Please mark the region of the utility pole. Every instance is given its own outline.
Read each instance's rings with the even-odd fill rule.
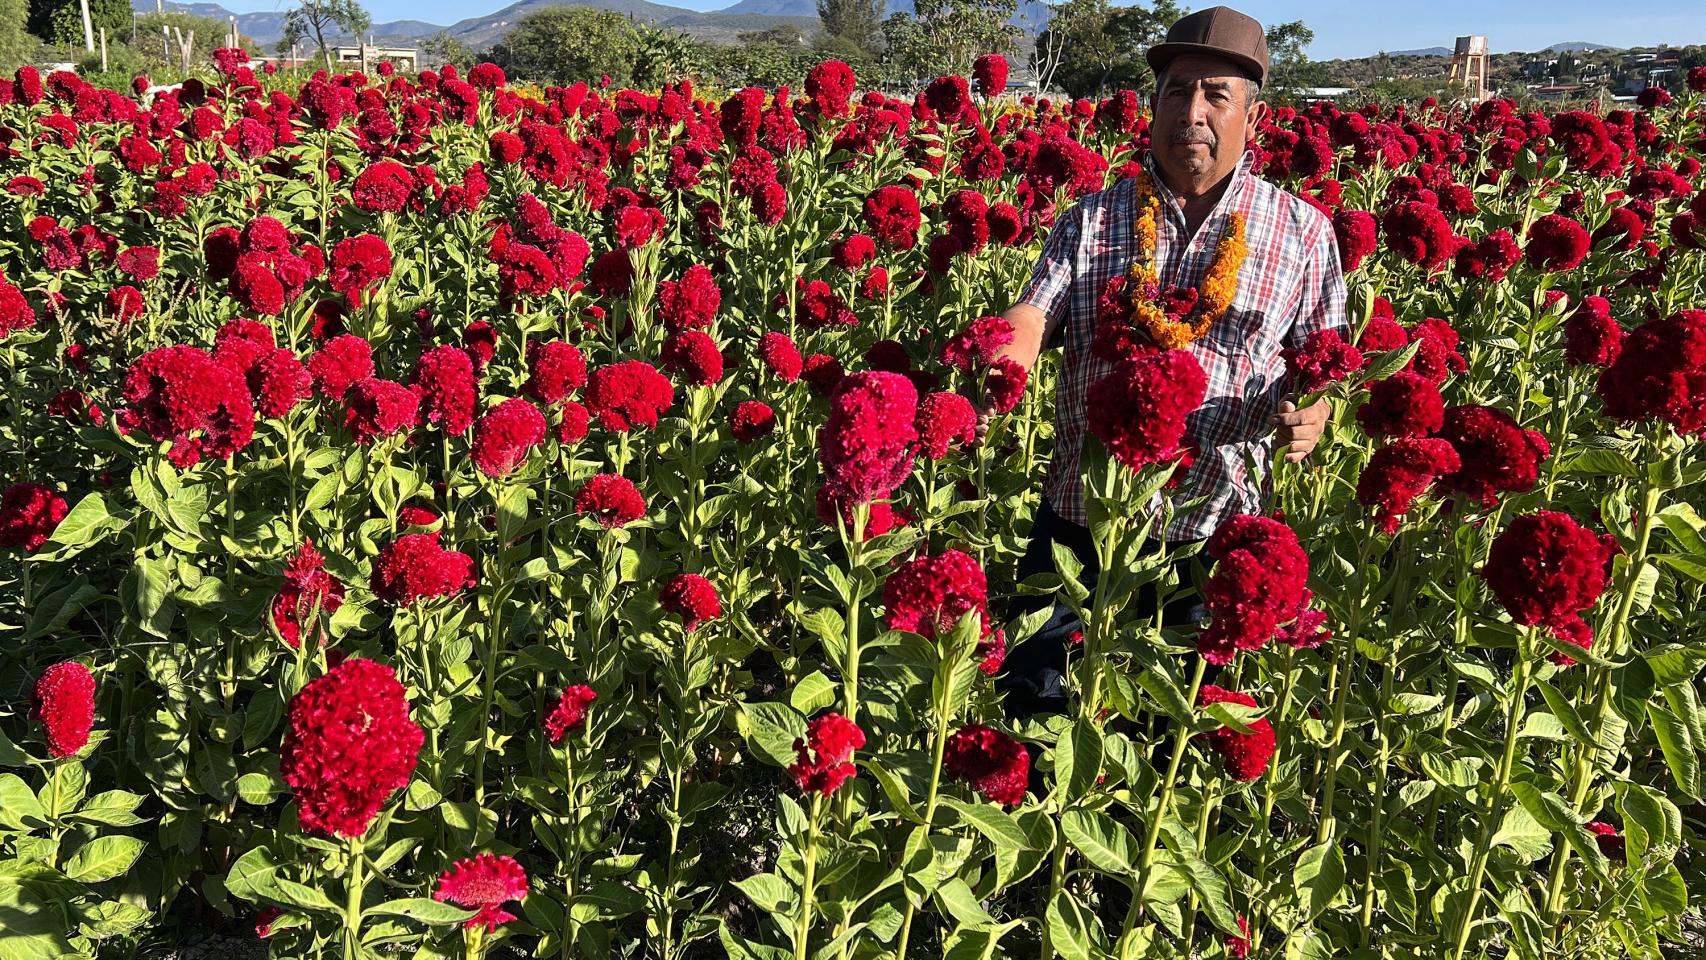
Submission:
[[[100,39],[101,67],[103,74],[109,69],[108,61],[106,31],[104,26],[100,28]]]
[[[85,41],[86,52],[93,52],[95,48],[94,36],[89,5],[89,0],[80,0],[80,5]]]

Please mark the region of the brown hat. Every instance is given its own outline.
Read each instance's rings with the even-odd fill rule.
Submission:
[[[1265,32],[1260,22],[1245,14],[1226,6],[1214,6],[1190,14],[1177,21],[1169,30],[1164,41],[1149,48],[1145,57],[1157,75],[1177,56],[1194,53],[1220,57],[1234,62],[1252,79],[1265,85],[1268,73],[1269,61]]]

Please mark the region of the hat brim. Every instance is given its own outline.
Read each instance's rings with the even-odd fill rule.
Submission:
[[[1182,55],[1197,54],[1225,60],[1238,66],[1244,75],[1265,86],[1267,70],[1265,66],[1253,57],[1213,45],[1189,42],[1164,42],[1151,46],[1146,52],[1146,60],[1158,76],[1170,61]]]

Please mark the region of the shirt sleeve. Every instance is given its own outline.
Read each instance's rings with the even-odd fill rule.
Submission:
[[[1317,331],[1335,329],[1348,340],[1351,333],[1347,315],[1347,292],[1335,232],[1324,224],[1317,232],[1306,257],[1300,300],[1292,328],[1286,338],[1286,346],[1302,348],[1308,336]]]
[[[1032,273],[1018,300],[1043,312],[1047,318],[1042,342],[1046,345],[1069,313],[1072,286],[1075,276],[1075,263],[1081,233],[1080,224],[1081,207],[1077,206],[1058,218],[1047,239],[1043,253],[1034,265]]]

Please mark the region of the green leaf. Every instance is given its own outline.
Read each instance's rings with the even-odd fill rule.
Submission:
[[[1205,860],[1193,857],[1184,859],[1181,864],[1190,879],[1191,886],[1196,892],[1203,906],[1216,926],[1226,933],[1239,933],[1237,914],[1232,905],[1230,887],[1224,876]]]
[[[795,687],[790,696],[790,705],[802,715],[810,716],[834,703],[838,687],[821,671],[815,671],[802,679]]]
[[[958,877],[953,877],[936,889],[935,895],[948,914],[962,926],[977,927],[994,926],[995,920],[984,908],[968,885]]]
[[[1101,812],[1078,808],[1067,810],[1060,818],[1060,827],[1067,839],[1098,869],[1104,872],[1118,875],[1130,873],[1135,870],[1138,857],[1137,842],[1125,827]]]
[[[102,494],[98,492],[91,492],[78,501],[56,528],[42,549],[54,555],[56,559],[63,559],[94,542],[120,522],[112,515]]]
[[[403,917],[433,926],[449,926],[463,923],[478,912],[428,898],[404,898],[390,901],[370,907],[363,911],[364,916],[382,915]]]
[[[48,826],[48,819],[34,791],[19,777],[14,774],[0,774],[0,826],[27,832],[34,827]]]
[[[73,879],[87,883],[99,882],[121,875],[130,868],[146,848],[145,842],[139,838],[121,835],[100,836],[80,848],[66,864],[65,873]]]
[[[1545,856],[1552,849],[1551,832],[1545,827],[1522,805],[1518,804],[1507,810],[1499,828],[1492,838],[1491,845],[1495,847],[1503,845],[1515,851],[1527,861],[1531,863]]]
[[[225,878],[226,892],[245,900],[256,901],[264,898],[283,899],[277,892],[277,873],[280,865],[267,847],[255,847],[246,852],[232,865]]]
[[[1691,682],[1706,662],[1706,651],[1677,644],[1664,644],[1642,653],[1653,674],[1655,682],[1662,687]]]
[[[1572,704],[1550,684],[1544,681],[1534,683],[1539,689],[1550,711],[1560,722],[1566,731],[1581,745],[1590,749],[1594,747],[1592,735]]]
[[[1176,722],[1182,724],[1189,724],[1193,722],[1192,708],[1184,693],[1170,677],[1157,668],[1145,669],[1136,676],[1137,685],[1153,698],[1163,711]]]
[[[1070,803],[1085,797],[1095,783],[1101,767],[1103,745],[1100,732],[1089,720],[1079,719],[1057,742],[1054,755],[1057,799]]]
[[[788,705],[771,702],[743,703],[740,708],[747,724],[747,743],[754,751],[777,766],[786,767],[797,761],[793,743],[805,736],[807,724],[804,718]]]
[[[795,891],[789,883],[774,873],[760,873],[734,883],[759,909],[776,916],[787,916],[796,900]]]
[[[238,778],[236,787],[238,796],[246,803],[258,806],[264,806],[286,793],[288,788],[280,779],[261,772],[252,772],[244,774]]]
[[[1088,930],[1084,910],[1067,890],[1062,889],[1048,904],[1045,919],[1050,936],[1050,941],[1057,955],[1068,960],[1091,960]]]
[[[40,792],[39,797],[45,812],[51,818],[57,820],[63,818],[77,807],[85,796],[88,784],[88,774],[80,761],[68,760],[58,764]]]
[[[317,888],[278,876],[275,880],[278,898],[289,904],[305,909],[331,913],[342,913],[342,908],[333,903],[327,895]]]
[[[1678,789],[1693,799],[1700,799],[1699,778],[1699,767],[1695,744],[1689,726],[1666,708],[1650,701],[1646,706],[1654,731]]]
[[[1674,863],[1665,863],[1659,869],[1643,878],[1638,891],[1649,912],[1668,917],[1680,916],[1688,907],[1688,891],[1680,872]]]
[[[22,767],[29,766],[33,760],[28,753],[11,741],[4,732],[0,730],[0,767]]]
[[[1025,832],[1015,817],[992,804],[967,803],[952,797],[943,797],[942,802],[959,813],[962,821],[970,825],[985,837],[1000,850],[1028,850],[1030,845]]]
[[[1344,883],[1345,871],[1342,855],[1336,846],[1330,842],[1307,849],[1299,857],[1293,872],[1294,885],[1307,917],[1311,920],[1323,913],[1338,894]]]

